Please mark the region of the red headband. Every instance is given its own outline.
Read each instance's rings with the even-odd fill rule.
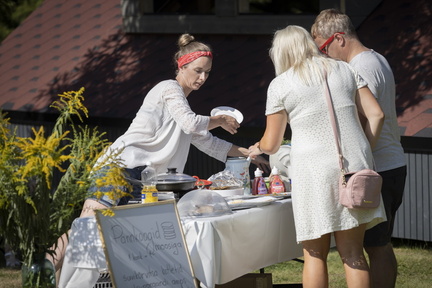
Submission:
[[[208,51],[194,51],[196,52],[189,53],[182,56],[177,60],[179,70],[182,66],[183,66],[203,56],[207,56],[211,58],[213,58],[212,53]]]

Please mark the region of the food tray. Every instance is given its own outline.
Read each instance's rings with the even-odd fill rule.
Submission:
[[[236,210],[252,208],[268,205],[278,200],[281,200],[276,197],[270,196],[263,196],[257,197],[256,196],[246,199],[245,198],[235,199],[229,200],[227,203],[231,210]]]

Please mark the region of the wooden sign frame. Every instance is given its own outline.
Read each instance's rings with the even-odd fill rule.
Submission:
[[[195,288],[199,287],[198,281],[195,277],[175,200],[168,200],[152,203],[126,205],[112,208],[115,216],[106,216],[102,215],[103,210],[96,210],[96,218],[113,286],[117,288],[145,288],[150,287]]]

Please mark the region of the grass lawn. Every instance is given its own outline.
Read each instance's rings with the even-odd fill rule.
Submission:
[[[396,286],[398,288],[428,288],[432,287],[432,278],[431,274],[432,268],[432,243],[394,239],[393,242],[395,252],[398,262],[398,276]],[[273,284],[292,283],[301,283],[302,264],[294,261],[284,262],[266,268],[265,272],[272,273]],[[332,249],[328,258],[329,282],[329,287],[336,288],[342,288],[347,287],[342,263],[336,250]]]
[[[396,288],[428,288],[432,287],[432,278],[431,274],[432,268],[432,243],[394,239],[393,243],[399,267]],[[272,273],[273,283],[278,284],[301,283],[302,263],[294,261],[289,261],[264,268],[266,273]],[[344,273],[341,261],[336,251],[332,248],[328,261],[330,287],[337,288],[342,288],[346,287]],[[21,288],[21,271],[4,268],[4,262],[0,262],[2,266],[0,268],[0,288]]]

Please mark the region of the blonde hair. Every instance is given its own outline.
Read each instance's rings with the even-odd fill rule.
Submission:
[[[324,70],[328,71],[335,62],[335,61],[322,54],[308,32],[300,26],[290,25],[283,29],[277,31],[274,35],[272,46],[269,53],[275,68],[276,77],[292,68],[295,73],[298,73],[300,80],[306,85],[311,85],[321,83],[324,78]]]
[[[200,51],[212,52],[210,46],[201,42],[196,41],[194,36],[191,35],[186,33],[187,34],[182,34],[179,38],[177,42],[177,45],[179,50],[175,53],[174,58],[174,62],[176,68],[177,66],[177,62],[179,58],[185,55],[193,52]],[[177,71],[175,72],[178,72],[178,68]]]
[[[337,32],[345,32],[344,36],[350,38],[357,38],[355,28],[350,19],[347,15],[335,9],[327,9],[320,12],[320,13],[316,18],[311,28],[311,32],[313,39],[320,37],[326,39],[330,37]]]

